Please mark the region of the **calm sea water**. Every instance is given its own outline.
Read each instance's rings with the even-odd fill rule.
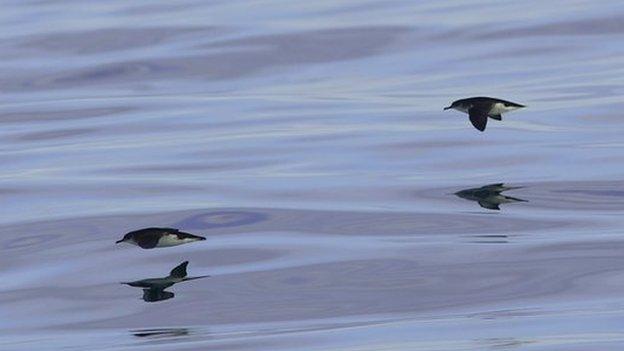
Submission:
[[[409,0],[253,1],[15,1],[1,1],[0,24],[0,280],[0,350],[7,350],[537,350],[621,350],[624,343],[624,114],[624,3],[617,1],[413,1]],[[478,133],[461,113],[441,110],[452,100],[477,95],[496,96],[529,106],[491,123],[485,133]],[[147,226],[171,226],[208,237],[204,242],[153,251],[114,244],[125,232]],[[176,284],[161,297],[119,283],[162,276],[187,259],[189,276],[212,276]]]

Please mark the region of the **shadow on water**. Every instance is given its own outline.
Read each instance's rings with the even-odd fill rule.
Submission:
[[[510,235],[500,234],[492,234],[490,235],[473,235],[469,236],[470,241],[469,239],[468,243],[481,244],[506,244],[510,243],[509,238],[510,240]]]
[[[171,270],[170,274],[168,276],[159,278],[149,278],[131,282],[127,282],[121,283],[134,287],[143,288],[143,300],[147,302],[153,302],[165,300],[173,298],[175,293],[164,290],[178,283],[191,280],[204,278],[210,276],[187,277],[187,273],[186,269],[189,262],[185,261]]]
[[[190,334],[190,330],[187,328],[157,328],[155,329],[149,329],[131,330],[130,332],[135,336],[141,338],[153,339],[168,338],[175,337],[186,336]]]
[[[502,192],[515,189],[519,189],[523,187],[515,187],[505,186],[504,183],[498,183],[483,186],[478,188],[470,188],[456,192],[455,195],[463,199],[476,202],[483,208],[493,210],[500,210],[500,205],[517,202],[529,202],[526,200],[509,196],[503,195]]]

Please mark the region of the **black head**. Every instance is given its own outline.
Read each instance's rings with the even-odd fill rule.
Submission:
[[[115,242],[118,244],[118,243],[127,242],[131,240],[131,234],[129,233],[127,234],[125,234],[123,238]]]
[[[465,109],[469,103],[464,99],[460,100],[457,100],[452,102],[450,106],[445,107],[444,110],[453,109]]]

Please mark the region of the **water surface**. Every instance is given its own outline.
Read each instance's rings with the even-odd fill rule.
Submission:
[[[619,350],[624,342],[624,264],[622,232],[624,205],[623,133],[624,57],[624,3],[584,1],[312,1],[159,1],[57,2],[45,1],[2,1],[0,45],[0,194],[5,205],[0,213],[0,349],[5,350],[502,350]],[[477,95],[496,96],[529,106],[490,123],[484,134],[473,129],[465,115],[441,109],[454,99]],[[207,241],[165,249],[146,250],[114,244],[125,232],[147,226],[171,226],[208,237]],[[188,260],[188,275],[211,277],[176,284],[146,299],[141,290],[119,283],[166,276],[172,268]],[[493,184],[505,184],[505,191],[482,191]]]

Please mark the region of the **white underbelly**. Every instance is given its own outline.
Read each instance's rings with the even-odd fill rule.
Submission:
[[[518,108],[516,107],[509,106],[509,107],[506,106],[502,103],[495,103],[492,107],[489,113],[489,114],[498,115],[503,113],[512,111]]]
[[[194,239],[187,238],[183,239],[179,239],[177,235],[165,235],[159,239],[158,244],[157,246],[162,247],[166,247],[179,245],[195,241]]]

